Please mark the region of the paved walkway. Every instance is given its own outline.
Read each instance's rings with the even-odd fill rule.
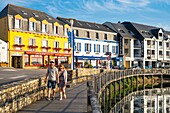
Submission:
[[[24,108],[17,112],[18,113],[83,113],[87,112],[87,87],[86,83],[81,83],[83,84],[77,84],[76,86],[69,88],[67,88],[67,99],[65,99],[61,101],[59,101],[59,96],[58,92],[57,95],[56,100],[52,101],[48,101],[44,99],[42,100],[40,100],[30,105],[25,108]]]

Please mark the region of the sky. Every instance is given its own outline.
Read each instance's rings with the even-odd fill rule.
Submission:
[[[42,11],[54,17],[59,17],[57,16],[68,18],[74,18],[78,20],[80,20],[99,23],[110,22],[117,23],[118,21],[122,22],[127,21],[133,22],[160,27],[164,28],[166,30],[170,31],[170,0],[0,0],[0,10],[2,10],[8,3],[29,8]]]

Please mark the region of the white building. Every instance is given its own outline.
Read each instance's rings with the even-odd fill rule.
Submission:
[[[163,67],[166,65],[170,65],[170,43],[169,45],[170,32],[168,32],[160,28],[155,27],[141,24],[129,22],[124,22],[122,23],[129,31],[133,32],[135,38],[140,41],[141,47],[141,53],[140,53],[142,58],[142,62],[143,68],[152,68]],[[139,50],[138,52],[140,52]]]
[[[6,62],[7,63],[8,62],[7,51],[7,43],[4,41],[0,39],[0,62]]]

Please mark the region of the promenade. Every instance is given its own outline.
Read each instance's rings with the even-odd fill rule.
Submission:
[[[45,98],[34,103],[18,111],[17,113],[83,113],[87,112],[87,85],[85,81],[84,83],[78,84],[73,87],[69,88],[67,88],[67,99],[63,99],[61,102],[59,99],[59,93],[57,93],[56,98],[54,101],[47,101]]]

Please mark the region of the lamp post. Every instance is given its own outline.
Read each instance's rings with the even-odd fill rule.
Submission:
[[[70,19],[71,29],[70,27],[71,33],[71,40],[72,54],[72,59],[71,66],[71,70],[74,70],[74,37],[73,26],[74,20],[72,19]]]

